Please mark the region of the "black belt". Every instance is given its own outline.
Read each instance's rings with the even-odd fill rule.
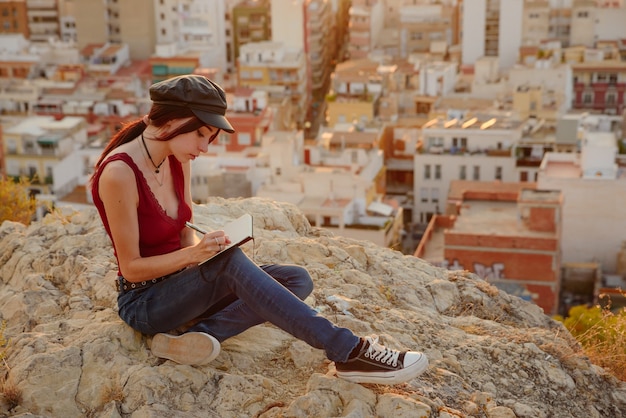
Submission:
[[[183,270],[183,269],[170,274],[153,279],[145,281],[137,282],[133,282],[127,281],[123,276],[118,276],[115,283],[117,292],[124,292],[132,290],[136,290],[146,288],[164,280],[175,274],[176,274]]]

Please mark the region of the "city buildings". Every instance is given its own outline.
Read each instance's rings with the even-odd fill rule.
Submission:
[[[346,236],[369,240],[413,255],[418,244],[429,250],[427,259],[456,269],[460,264],[513,293],[536,300],[548,313],[578,301],[586,304],[599,285],[618,285],[626,273],[618,260],[625,237],[619,232],[626,131],[626,33],[625,2],[576,0],[451,0],[447,1],[357,0],[140,0],[136,2],[81,0],[0,1],[0,122],[2,126],[0,173],[41,178],[32,191],[58,201],[90,202],[84,185],[103,143],[124,123],[148,112],[148,85],[179,74],[204,74],[225,87],[235,134],[222,134],[193,165],[193,200],[203,202],[210,196],[260,196],[294,202],[312,223]],[[46,129],[30,137],[23,123],[40,126],[33,117],[63,125],[79,117],[84,123],[81,141],[68,140],[69,132],[52,142]],[[441,247],[439,258],[430,258],[435,226],[448,229],[448,248]],[[573,277],[584,277],[585,291],[580,292]],[[554,216],[549,230],[536,230],[550,223],[537,220]],[[493,237],[486,237],[482,230],[495,231]]]

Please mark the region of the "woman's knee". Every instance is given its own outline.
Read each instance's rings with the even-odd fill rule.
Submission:
[[[292,291],[295,294],[301,299],[303,300],[311,294],[314,288],[314,284],[312,279],[308,271],[304,268],[300,266],[290,266],[292,270],[290,277],[292,278],[291,281],[294,285]]]

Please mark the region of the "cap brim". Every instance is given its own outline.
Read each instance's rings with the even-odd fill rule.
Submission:
[[[198,119],[208,125],[213,126],[232,134],[235,130],[225,116],[214,113],[204,111],[196,109],[191,109]]]

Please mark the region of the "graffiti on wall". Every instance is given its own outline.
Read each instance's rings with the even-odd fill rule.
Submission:
[[[489,266],[485,265],[481,263],[474,263],[474,272],[483,279],[487,280],[492,279],[501,279],[505,278],[504,271],[505,268],[504,263],[494,263]],[[455,258],[451,264],[448,260],[443,260],[440,266],[449,270],[466,270]]]
[[[456,270],[465,270],[464,266],[459,264],[457,259],[454,259],[453,263],[451,265],[447,259],[444,259],[441,264],[440,267],[446,268],[446,269],[455,271]]]
[[[494,283],[496,287],[508,293],[519,297],[525,300],[532,301],[538,299],[538,295],[529,291],[524,284],[506,281],[499,281]],[[504,263],[494,263],[489,266],[487,266],[481,263],[475,263],[473,264],[475,274],[486,280],[505,279],[504,270]],[[463,266],[455,258],[451,264],[448,260],[443,260],[438,266],[451,270],[465,270]]]
[[[505,278],[504,271],[504,263],[494,263],[490,266],[486,266],[480,263],[474,263],[474,272],[483,279],[487,280],[492,279],[501,279]]]

